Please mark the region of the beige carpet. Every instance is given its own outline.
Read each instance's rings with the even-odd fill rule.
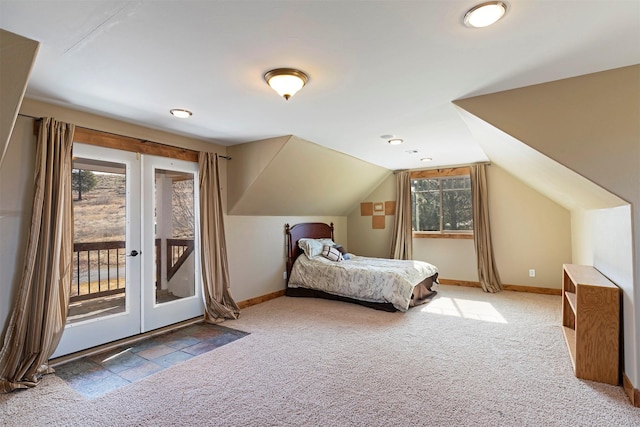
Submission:
[[[267,426],[640,426],[640,409],[632,407],[621,388],[574,378],[560,327],[560,297],[509,292],[486,294],[477,289],[440,285],[438,296],[429,304],[411,309],[408,313],[387,313],[345,303],[322,300],[283,297],[243,310],[241,319],[224,324],[252,334],[91,401],[83,398],[55,375],[46,376],[37,388],[0,397],[0,424],[11,426],[62,425],[100,426],[153,425]]]

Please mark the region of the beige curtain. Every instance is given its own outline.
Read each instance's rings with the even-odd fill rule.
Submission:
[[[59,343],[66,321],[72,270],[73,235],[71,183],[72,143],[75,126],[44,117],[41,124],[37,143],[34,198],[30,232],[18,292],[0,353],[0,392],[5,393],[17,389],[35,386],[43,374],[54,372],[46,363]]]
[[[225,319],[237,319],[240,313],[240,309],[231,297],[229,290],[230,285],[224,228],[222,200],[220,186],[218,160],[218,155],[214,153],[199,152],[199,161],[200,214],[201,236],[201,258],[205,305],[205,320],[215,323],[221,322]]]
[[[503,290],[494,257],[491,238],[488,203],[488,192],[486,176],[486,168],[484,164],[471,166],[471,177],[472,199],[474,234],[474,240],[477,259],[477,264],[479,281],[481,286],[484,291],[494,293]]]
[[[411,180],[409,171],[400,171],[396,173],[396,205],[395,220],[392,239],[391,258],[396,259],[403,259],[407,260],[412,259],[412,219]]]

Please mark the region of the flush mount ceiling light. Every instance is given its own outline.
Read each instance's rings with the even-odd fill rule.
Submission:
[[[503,17],[507,10],[507,6],[504,2],[498,1],[490,1],[478,5],[470,9],[464,16],[463,22],[467,27],[478,28],[486,27],[493,24]]]
[[[170,112],[173,116],[180,118],[187,118],[191,116],[192,114],[192,112],[188,110],[184,109],[171,109]]]
[[[403,143],[404,142],[403,139],[397,138],[393,138],[386,141],[391,145],[399,145]]]
[[[432,158],[428,157],[423,157],[425,158],[421,158],[420,161],[423,162],[427,162],[432,161]]]
[[[290,68],[280,68],[269,71],[265,73],[264,78],[271,88],[275,90],[278,94],[287,100],[302,88],[309,80],[308,76],[302,71]]]

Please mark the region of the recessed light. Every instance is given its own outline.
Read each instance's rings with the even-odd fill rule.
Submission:
[[[491,1],[489,2],[481,3],[470,9],[464,16],[463,21],[465,26],[473,28],[481,28],[489,26],[501,19],[505,14],[507,10],[507,5],[501,1]]]
[[[393,138],[388,140],[388,143],[392,145],[399,145],[403,143],[404,142],[403,139],[397,138]]]
[[[180,118],[187,118],[191,116],[192,114],[192,112],[188,110],[184,109],[171,109],[170,112],[173,116]]]
[[[425,158],[421,158],[420,161],[423,162],[427,162],[432,161],[432,158],[428,157],[423,157]]]

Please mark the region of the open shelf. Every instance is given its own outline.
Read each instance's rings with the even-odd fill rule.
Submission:
[[[576,348],[575,344],[576,344],[575,330],[565,326],[563,326],[563,331],[570,355],[574,371],[575,371],[576,367]]]
[[[576,377],[615,385],[619,384],[620,336],[620,289],[593,267],[580,265],[566,264],[563,266],[562,311],[562,321],[563,331]]]
[[[565,297],[568,301],[568,302],[575,316],[576,311],[577,301],[577,299],[576,294],[571,292],[565,292]]]

